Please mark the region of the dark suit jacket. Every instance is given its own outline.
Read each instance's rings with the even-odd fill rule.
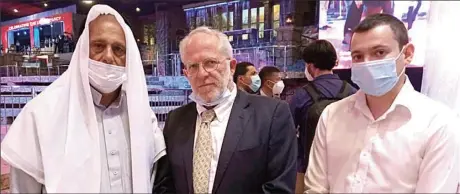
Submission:
[[[212,193],[227,193],[231,194],[242,193],[294,193],[296,178],[296,164],[297,150],[296,133],[292,117],[286,102],[238,91],[235,101],[232,108],[220,155]],[[197,111],[195,103],[191,103],[169,112],[164,129],[164,135],[168,154],[160,160],[153,190],[154,193],[193,193],[192,162]]]

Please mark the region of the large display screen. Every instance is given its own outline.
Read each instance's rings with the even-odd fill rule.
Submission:
[[[403,21],[408,30],[410,40],[415,46],[415,55],[413,60],[411,66],[415,66],[420,67],[424,65],[426,40],[427,34],[427,21],[430,5],[430,1],[424,1],[420,0],[414,1],[405,1],[383,0],[378,1],[370,0],[359,1],[353,0],[330,0],[326,1],[319,1],[319,38],[329,40],[335,47],[339,56],[340,62],[336,68],[351,68],[350,43],[353,29],[367,16],[377,13],[384,13],[391,14]]]

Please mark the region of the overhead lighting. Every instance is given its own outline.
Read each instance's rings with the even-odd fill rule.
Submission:
[[[140,12],[141,11],[139,7],[136,7],[136,12]]]
[[[42,4],[45,6],[43,7],[48,7],[48,4],[46,3]]]
[[[12,10],[16,13],[20,12],[16,9],[14,9]]]
[[[289,25],[293,24],[293,20],[294,20],[292,15],[290,14],[288,14],[286,18],[286,24]]]
[[[86,4],[90,5],[94,3],[92,0],[83,0],[85,1],[81,1],[85,4]]]

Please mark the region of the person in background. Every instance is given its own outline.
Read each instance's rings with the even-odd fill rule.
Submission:
[[[336,51],[333,45],[326,40],[317,40],[307,45],[303,52],[303,59],[305,62],[305,75],[316,93],[312,94],[307,90],[305,86],[296,90],[290,102],[291,112],[293,116],[295,125],[298,130],[298,159],[297,168],[298,172],[297,187],[297,192],[301,192],[303,189],[303,177],[308,164],[308,158],[311,144],[313,140],[314,134],[316,127],[317,120],[309,121],[314,123],[308,123],[307,119],[310,108],[315,104],[315,99],[313,97],[317,96],[325,98],[334,98],[340,96],[338,95],[348,96],[356,92],[356,89],[339,78],[339,76],[333,73],[332,69],[337,65],[338,61]],[[309,127],[313,125],[315,127]]]
[[[246,62],[241,62],[236,64],[236,67],[235,72],[233,75],[233,80],[237,85],[238,89],[239,89],[248,93],[255,94],[257,94],[259,90],[261,85],[261,81],[259,76],[255,67],[252,63]]]
[[[151,193],[151,179],[155,174],[155,162],[165,154],[164,140],[155,115],[150,107],[142,61],[132,32],[117,11],[106,5],[93,5],[89,12],[84,31],[79,40],[67,71],[24,107],[10,128],[1,145],[1,157],[11,166],[10,175],[10,192],[15,193]]]
[[[260,95],[269,97],[280,98],[280,95],[284,89],[285,86],[283,81],[281,78],[281,73],[279,69],[277,67],[273,66],[265,66],[260,70],[259,75],[261,79],[261,84]]]
[[[157,175],[153,193],[176,193],[180,194],[199,193],[240,194],[253,193],[294,193],[296,170],[296,136],[292,118],[287,103],[280,100],[255,95],[251,95],[236,88],[236,84],[232,80],[232,75],[235,71],[236,61],[233,57],[233,50],[227,36],[221,32],[204,27],[199,27],[191,31],[180,43],[180,55],[184,65],[184,73],[190,83],[192,90],[190,97],[194,102],[185,105],[168,113],[164,129],[167,151],[167,156],[160,160],[158,168],[160,169]]]
[[[305,175],[306,193],[455,193],[459,182],[460,170],[460,142],[458,135],[460,124],[458,116],[449,108],[415,91],[405,72],[406,67],[413,60],[415,47],[409,40],[407,29],[401,21],[392,15],[378,14],[366,17],[355,29],[351,44],[352,66],[352,79],[361,89],[350,97],[326,107],[321,116],[311,150],[310,161]]]

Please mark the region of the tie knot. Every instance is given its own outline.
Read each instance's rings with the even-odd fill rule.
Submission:
[[[202,119],[201,117],[202,122],[208,123],[212,121],[215,117],[216,116],[214,110],[212,109],[208,110],[207,110],[201,114]]]

